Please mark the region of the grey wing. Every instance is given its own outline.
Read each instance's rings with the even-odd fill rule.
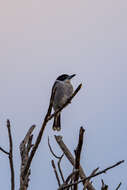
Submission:
[[[73,85],[72,87],[71,83],[67,84],[66,85],[66,94],[68,98],[72,95],[73,91]]]
[[[62,83],[57,82],[56,81],[54,85],[56,89],[56,90],[54,98],[54,101],[53,106],[54,110],[55,110],[62,106],[62,100],[64,96],[64,91],[65,93],[64,89],[65,91],[64,86]]]

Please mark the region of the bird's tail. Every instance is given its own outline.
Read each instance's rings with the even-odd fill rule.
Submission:
[[[61,129],[61,118],[60,113],[58,114],[54,117],[53,127],[53,131],[54,130],[60,131]]]

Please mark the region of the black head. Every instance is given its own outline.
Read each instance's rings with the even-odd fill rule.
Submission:
[[[62,81],[66,80],[69,76],[70,75],[64,74],[62,75],[61,75],[56,79]]]
[[[60,76],[56,79],[60,81],[70,80],[77,74],[70,75],[64,74]]]

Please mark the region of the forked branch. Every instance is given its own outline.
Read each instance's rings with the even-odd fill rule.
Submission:
[[[73,186],[77,183],[78,184],[82,182],[86,182],[85,181],[97,176],[107,172],[109,170],[123,163],[125,161],[123,160],[121,161],[120,161],[113,165],[109,167],[108,167],[101,171],[96,173],[93,175],[91,175],[74,183],[71,183],[71,184],[60,187],[58,190],[63,190],[69,187]]]
[[[28,160],[26,166],[24,170],[23,175],[26,175],[29,169],[34,156],[41,141],[43,133],[48,121],[52,119],[55,115],[62,111],[71,101],[77,93],[78,93],[82,86],[82,84],[80,84],[77,88],[72,95],[63,106],[51,115],[52,105],[53,107],[53,102],[55,94],[56,88],[53,92],[53,89],[51,94],[49,106],[47,113],[43,122],[39,133],[36,140],[34,145],[32,149]]]
[[[11,190],[14,190],[15,188],[15,177],[14,170],[13,155],[13,143],[12,139],[11,128],[10,122],[11,121],[7,120],[7,128],[8,132],[9,144],[9,152],[8,152],[1,147],[0,148],[1,151],[7,155],[8,155],[10,168],[11,174]]]
[[[33,136],[32,133],[35,127],[35,125],[34,125],[30,127],[28,131],[20,145],[20,150],[21,160],[20,175],[20,190],[26,190],[28,187],[30,172],[30,168],[28,171],[26,175],[24,175],[24,169],[26,165],[29,158],[30,151],[33,145],[32,144],[32,140]]]
[[[72,165],[73,165],[74,168],[75,166],[75,160],[73,156],[68,148],[65,144],[62,139],[62,136],[55,136],[56,141],[60,147],[64,154]],[[81,178],[82,179],[86,178],[86,175],[83,170],[81,166],[79,166],[79,175]],[[95,190],[95,189],[91,183],[89,181],[86,185],[87,189],[90,190]],[[84,184],[84,181],[81,182]]]

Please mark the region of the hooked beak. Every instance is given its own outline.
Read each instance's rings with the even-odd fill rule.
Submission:
[[[75,74],[71,75],[68,77],[69,80],[73,78],[73,77],[77,75]]]

